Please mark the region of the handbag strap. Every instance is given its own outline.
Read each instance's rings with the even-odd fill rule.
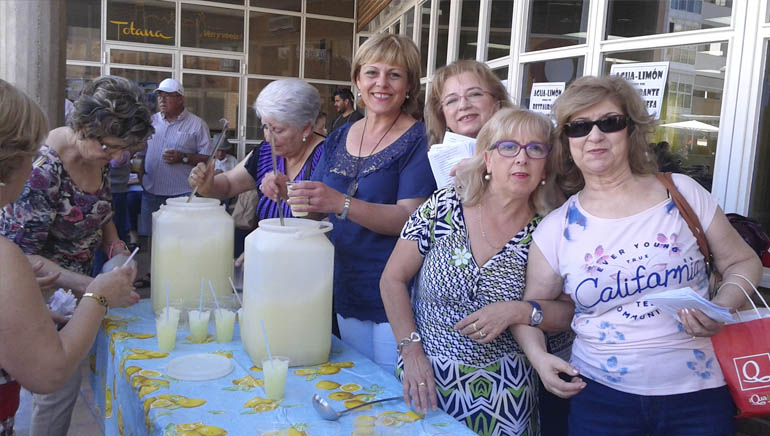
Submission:
[[[695,237],[699,248],[704,257],[707,276],[710,276],[713,270],[713,256],[710,250],[706,236],[704,231],[697,216],[687,201],[674,184],[671,172],[657,173],[658,180],[666,187],[682,218],[687,224],[689,228]]]

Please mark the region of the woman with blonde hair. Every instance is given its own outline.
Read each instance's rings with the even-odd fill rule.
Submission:
[[[411,213],[436,188],[427,158],[427,143],[424,125],[409,115],[416,109],[420,84],[420,58],[418,49],[410,39],[401,35],[379,34],[370,38],[359,48],[353,61],[351,76],[361,94],[361,101],[366,108],[366,117],[338,128],[329,135],[324,146],[324,155],[310,182],[294,185],[289,200],[298,211],[308,211],[317,218],[328,217],[334,226],[330,238],[335,247],[334,288],[334,305],[342,340],[391,372],[396,359],[396,347],[379,293],[379,278],[404,223]],[[268,175],[261,184],[263,192],[273,198],[285,193],[285,177],[276,178]]]
[[[529,324],[534,303],[522,301],[524,278],[531,235],[544,215],[561,201],[560,193],[553,180],[553,157],[550,153],[552,125],[548,118],[527,110],[501,109],[487,122],[479,133],[475,154],[458,173],[455,186],[438,190],[410,216],[383,273],[380,284],[382,297],[395,338],[406,338],[398,343],[399,359],[405,401],[422,412],[438,406],[479,434],[500,435],[539,435],[536,375],[508,330],[512,324]],[[557,306],[562,312],[562,325],[549,325],[553,330],[567,330],[569,306]],[[408,287],[414,281],[411,293]]]
[[[0,434],[13,434],[13,420],[19,399],[19,385],[37,393],[53,392],[68,381],[90,349],[108,307],[125,307],[136,303],[139,298],[132,285],[136,271],[128,266],[97,276],[85,289],[86,293],[69,322],[58,332],[51,320],[31,266],[19,246],[4,236],[0,236],[0,305],[3,309],[3,315],[0,319],[0,421]],[[5,207],[17,198],[25,187],[35,157],[47,133],[47,122],[41,109],[28,97],[8,83],[0,79],[0,207]]]
[[[648,295],[689,287],[704,298],[709,298],[709,270],[692,232],[680,213],[665,185],[656,177],[657,167],[648,152],[648,136],[655,124],[635,86],[620,77],[585,77],[575,80],[555,103],[554,111],[558,125],[554,151],[558,181],[566,192],[574,193],[561,207],[545,217],[533,236],[525,294],[528,299],[555,299],[564,294],[574,302],[574,312],[568,317],[576,334],[570,364],[546,352],[541,332],[523,325],[514,327],[516,337],[547,388],[561,397],[570,398],[569,435],[680,435],[684,434],[733,435],[734,408],[710,340],[723,326],[697,309],[682,309],[677,318],[661,311],[647,299]],[[714,257],[715,267],[730,283],[720,288],[712,303],[735,310],[746,300],[738,286],[748,287],[747,281],[758,283],[762,269],[758,257],[733,228],[711,195],[689,176],[673,174],[673,182],[697,216]],[[553,323],[558,320],[564,312],[543,308],[543,317]],[[568,382],[559,377],[560,373],[573,376]]]

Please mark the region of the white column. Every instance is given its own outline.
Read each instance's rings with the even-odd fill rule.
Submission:
[[[48,117],[51,127],[62,126],[64,121],[64,110],[66,54],[66,2],[62,0],[0,0],[0,68],[0,77],[17,87],[39,103]]]

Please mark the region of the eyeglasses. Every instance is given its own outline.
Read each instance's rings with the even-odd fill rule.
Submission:
[[[583,137],[589,134],[595,124],[603,133],[611,133],[619,131],[627,127],[632,122],[629,117],[618,115],[608,116],[594,121],[584,120],[580,120],[574,121],[564,124],[563,129],[564,132],[568,137],[575,138]]]
[[[168,99],[181,97],[182,96],[176,93],[158,93],[157,95],[157,99],[159,100],[164,99]]]
[[[112,152],[123,151],[129,149],[135,144],[131,144],[123,146],[116,146],[104,143],[101,136],[98,136],[95,138],[100,145],[102,150],[106,152]]]
[[[487,91],[477,89],[467,91],[464,95],[460,96],[452,94],[447,97],[441,102],[442,106],[446,109],[454,110],[458,108],[461,100],[464,98],[467,102],[471,104],[475,104],[482,100],[487,94],[492,95]]]
[[[551,145],[537,142],[533,142],[523,145],[513,140],[502,140],[493,144],[492,149],[496,148],[501,156],[508,157],[516,157],[522,149],[526,149],[526,155],[532,159],[545,159],[551,150]]]

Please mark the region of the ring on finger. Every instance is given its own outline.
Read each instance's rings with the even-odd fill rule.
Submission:
[[[419,382],[418,385],[418,387],[425,387],[426,385],[426,383],[424,382]]]
[[[486,333],[482,331],[477,332],[479,333],[479,337],[482,338],[484,338],[486,335]]]
[[[476,322],[473,322],[471,325],[473,329],[474,332],[477,332],[478,330],[477,325],[476,327]]]

